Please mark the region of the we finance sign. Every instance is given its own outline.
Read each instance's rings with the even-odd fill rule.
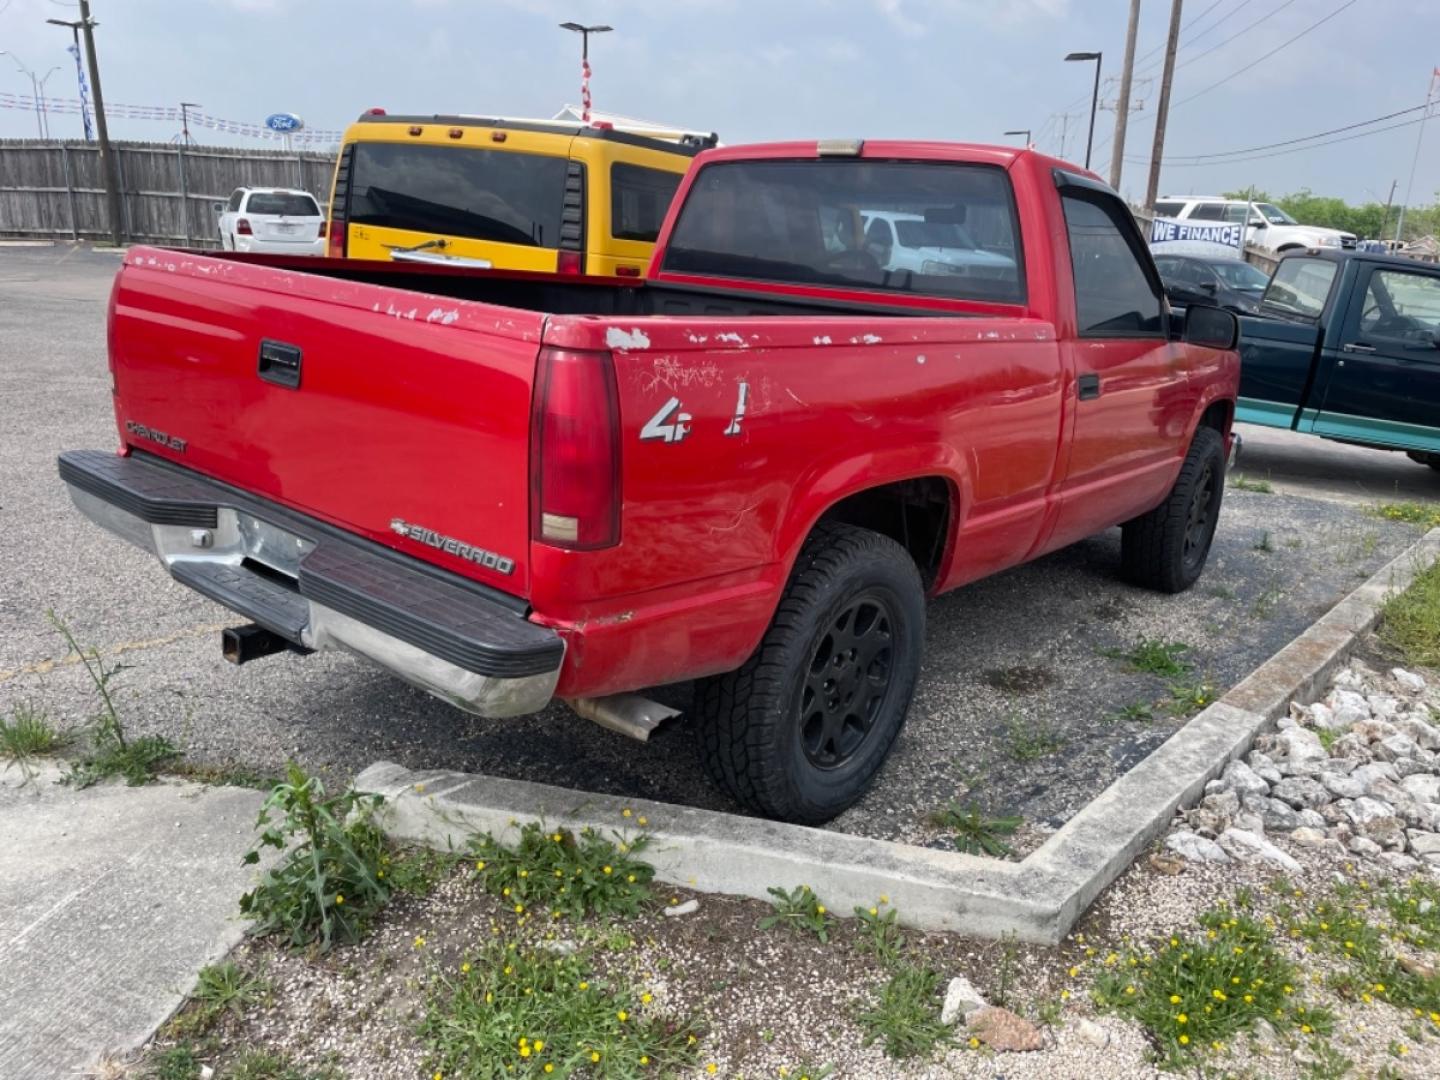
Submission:
[[[1156,216],[1151,223],[1149,243],[1154,253],[1197,255],[1203,256],[1243,258],[1244,244],[1244,226],[1236,223],[1207,222],[1203,223]]]

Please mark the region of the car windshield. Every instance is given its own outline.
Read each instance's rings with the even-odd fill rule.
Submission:
[[[961,225],[945,222],[929,222],[922,220],[896,220],[894,223],[899,243],[905,248],[955,248],[972,250],[977,246]]]
[[[1297,316],[1307,319],[1318,318],[1323,311],[1337,268],[1336,263],[1321,259],[1290,257],[1281,262],[1268,286],[1262,301],[1262,307],[1279,314]]]
[[[1238,290],[1259,292],[1263,291],[1269,283],[1269,276],[1250,263],[1236,259],[1213,262],[1209,265],[1227,286]]]
[[[301,193],[261,192],[254,192],[250,196],[245,212],[262,215],[309,216],[319,216],[320,212],[317,204],[311,195]]]
[[[1256,208],[1265,218],[1269,223],[1281,225],[1294,225],[1299,224],[1296,220],[1279,208],[1271,204],[1257,203]]]

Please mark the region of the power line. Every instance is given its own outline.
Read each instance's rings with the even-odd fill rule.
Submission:
[[[1245,66],[1176,103],[1173,108],[1192,101],[1236,77],[1251,71],[1260,63],[1280,52],[1337,16],[1357,2],[1357,0],[1346,0],[1341,5],[1327,15],[1313,23],[1280,45],[1251,61]]]
[[[1241,30],[1208,49],[1186,60],[1179,67],[1187,66],[1222,48],[1231,42],[1243,36],[1272,17],[1292,5],[1296,0],[1286,0],[1281,5],[1245,27]]]
[[[1197,33],[1193,39],[1185,40],[1185,34],[1195,25],[1221,4],[1225,0],[1217,0],[1196,16],[1181,26],[1182,50],[1192,44],[1194,40],[1204,37],[1250,4],[1254,0],[1241,0],[1237,6],[1217,19],[1212,25]],[[1164,42],[1136,60],[1137,69],[1153,57],[1161,55],[1165,49]],[[1154,70],[1162,65],[1156,64],[1145,70]]]
[[[1178,163],[1182,161],[1198,161],[1254,153],[1292,145],[1368,126],[1428,108],[1431,103],[1428,102],[1386,114],[1366,121],[1358,122],[1297,138],[1228,151],[1176,156],[1165,159],[1167,163]]]
[[[1230,158],[1223,160],[1197,161],[1172,161],[1166,158],[1161,164],[1177,167],[1198,167],[1234,164],[1296,153],[1331,145],[1352,141],[1422,123],[1427,117],[1422,117],[1340,138],[1241,158]],[[1127,161],[1136,164],[1146,164],[1145,159],[1127,159]]]

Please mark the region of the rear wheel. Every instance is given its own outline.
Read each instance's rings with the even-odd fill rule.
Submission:
[[[1200,428],[1196,432],[1175,484],[1165,501],[1148,513],[1125,523],[1122,528],[1122,573],[1132,583],[1166,593],[1178,593],[1192,586],[1204,569],[1219,516],[1225,481],[1225,454],[1223,437],[1212,428]]]
[[[925,616],[923,588],[914,562],[899,544],[882,535],[851,526],[822,524],[805,544],[770,627],[757,650],[738,671],[705,680],[697,689],[696,700],[703,763],[714,780],[747,809],[772,818],[806,824],[823,823],[853,804],[871,783],[904,722],[918,674]]]
[[[1418,463],[1426,465],[1435,470],[1440,472],[1440,453],[1417,451],[1410,451],[1406,454],[1412,460]]]

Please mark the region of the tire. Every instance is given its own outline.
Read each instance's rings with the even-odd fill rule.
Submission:
[[[918,675],[925,623],[924,591],[916,565],[902,546],[881,534],[846,525],[821,524],[806,542],[761,645],[739,670],[700,682],[695,699],[702,761],[713,780],[747,810],[774,819],[811,825],[826,822],[856,802],[874,779],[906,717]]]
[[[1427,465],[1433,470],[1440,471],[1440,453],[1427,452],[1421,451],[1410,451],[1406,453],[1410,459],[1420,464]]]
[[[1225,482],[1225,454],[1223,437],[1212,428],[1202,427],[1196,432],[1177,479],[1167,498],[1156,509],[1123,524],[1121,562],[1123,576],[1133,584],[1171,594],[1189,589],[1202,574],[1219,517]]]

